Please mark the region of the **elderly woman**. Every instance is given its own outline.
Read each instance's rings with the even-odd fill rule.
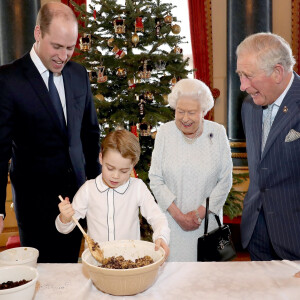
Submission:
[[[181,79],[173,88],[168,98],[169,104],[175,111],[175,121],[168,122],[160,127],[156,136],[149,176],[151,189],[161,209],[166,213],[171,231],[169,261],[197,261],[197,240],[204,232],[205,204],[206,197],[210,197],[210,211],[218,215],[222,221],[222,209],[232,184],[232,164],[230,146],[223,126],[214,122],[203,119],[204,117],[213,106],[213,97],[208,87],[201,81],[194,79]],[[218,226],[214,218],[210,213],[208,231],[212,230]]]

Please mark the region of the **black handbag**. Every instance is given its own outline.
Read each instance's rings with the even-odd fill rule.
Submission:
[[[236,256],[236,252],[232,241],[230,229],[228,225],[221,225],[220,219],[218,215],[213,214],[215,217],[219,227],[211,232],[207,232],[208,228],[209,199],[208,197],[206,200],[206,207],[205,224],[204,235],[198,238],[197,257],[197,261],[227,261],[232,259]]]

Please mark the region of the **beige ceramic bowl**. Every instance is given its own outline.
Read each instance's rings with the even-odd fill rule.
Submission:
[[[32,300],[34,295],[36,283],[38,277],[38,273],[36,268],[24,265],[22,266],[12,266],[0,267],[0,284],[5,282],[10,281],[16,282],[24,279],[27,280],[31,280],[31,281],[23,285],[16,287],[4,290],[0,290],[0,300]]]
[[[13,248],[0,252],[0,266],[19,265],[27,265],[36,268],[37,264],[37,260],[39,255],[39,251],[37,249],[29,247],[15,247],[17,248]]]
[[[138,258],[148,255],[154,260],[154,263],[143,267],[131,269],[107,269],[99,267],[100,264],[94,259],[88,249],[85,250],[82,255],[82,261],[84,266],[87,270],[94,285],[100,290],[106,293],[114,295],[133,295],[144,291],[152,285],[156,279],[159,267],[163,263],[165,252],[161,247],[158,251],[155,251],[155,244],[149,242],[137,240],[124,240],[122,241],[114,241],[99,243],[104,252],[104,257],[118,256],[122,255],[126,260],[130,259],[133,261]]]

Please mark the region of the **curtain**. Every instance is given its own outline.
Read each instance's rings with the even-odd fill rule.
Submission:
[[[300,23],[300,0],[292,0],[292,47],[294,58],[295,56],[296,64],[294,70],[299,74],[300,54],[300,33],[299,29]]]
[[[207,84],[210,88],[212,92],[214,99],[218,97],[220,93],[218,89],[213,89],[213,68],[212,41],[211,11],[211,0],[188,0],[189,14],[190,25],[191,41],[192,50],[194,66],[195,70],[194,75],[195,78],[200,80]],[[207,114],[206,119],[213,120],[213,109]]]

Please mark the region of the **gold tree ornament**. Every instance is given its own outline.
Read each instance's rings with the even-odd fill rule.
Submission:
[[[127,73],[126,69],[124,68],[118,68],[116,72],[116,75],[119,77],[126,77]]]
[[[151,125],[147,123],[141,123],[140,122],[139,127],[140,136],[150,136],[151,134]]]
[[[172,26],[171,29],[173,34],[179,34],[181,31],[181,27],[177,24],[176,24]]]
[[[121,34],[125,33],[126,29],[125,22],[126,21],[119,16],[118,18],[113,21],[115,33],[117,34]]]
[[[108,39],[107,43],[109,47],[113,47],[114,40],[113,36],[112,38]]]
[[[97,81],[98,75],[97,71],[91,70],[93,71],[88,71],[89,78],[91,82]]]
[[[79,38],[79,42],[80,50],[84,52],[86,52],[90,50],[92,42],[91,44],[91,34],[88,34],[84,33],[82,37]]]
[[[177,82],[177,80],[175,76],[171,79],[171,82],[170,83],[173,88]]]
[[[105,66],[100,66],[99,68],[98,66],[98,71],[97,82],[99,83],[103,83],[107,81],[107,76],[104,76]]]
[[[134,33],[132,36],[132,42],[135,46],[136,48],[136,44],[137,45],[139,41],[139,37],[137,33]]]
[[[170,15],[167,15],[167,17],[166,15],[164,19],[165,23],[169,24],[172,23],[173,19],[174,18]]]
[[[168,95],[167,94],[163,94],[162,96],[164,101],[164,104],[168,104]]]
[[[95,97],[100,101],[104,101],[105,99],[103,95],[101,94],[96,94]]]
[[[175,46],[173,50],[174,53],[177,54],[182,54],[183,50],[183,49],[178,46]]]

